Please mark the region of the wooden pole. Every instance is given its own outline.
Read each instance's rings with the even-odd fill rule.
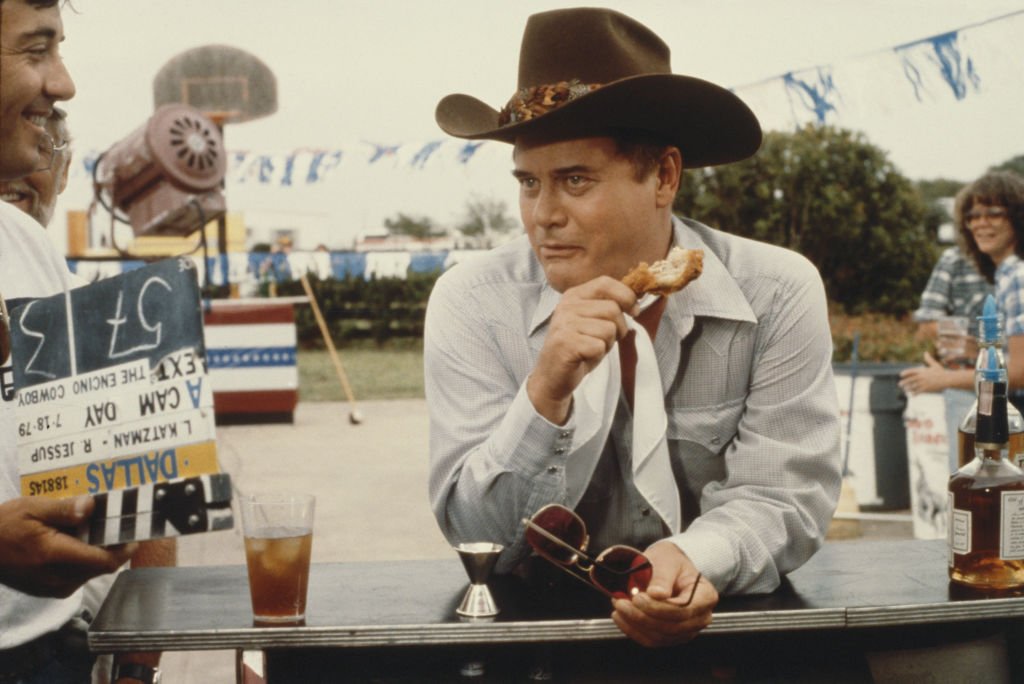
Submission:
[[[323,338],[327,347],[341,385],[351,407],[349,419],[352,424],[358,424],[362,422],[362,416],[356,407],[356,400],[327,326],[320,309],[316,298],[305,273],[300,275],[301,284],[308,298]]]

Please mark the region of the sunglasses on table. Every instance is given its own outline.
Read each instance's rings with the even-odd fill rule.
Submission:
[[[584,522],[575,512],[559,504],[549,504],[536,512],[531,518],[522,520],[526,526],[526,541],[538,555],[562,569],[572,576],[612,598],[629,598],[646,589],[652,577],[651,561],[639,550],[623,545],[615,545],[606,549],[595,558],[588,555],[586,549],[589,538]],[[698,574],[687,602],[682,605],[688,605],[692,600],[701,578]]]

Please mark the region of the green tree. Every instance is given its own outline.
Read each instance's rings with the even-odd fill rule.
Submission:
[[[943,198],[954,197],[967,182],[959,180],[939,178],[941,179],[921,180],[916,182],[916,186],[923,200],[927,203],[933,203]]]
[[[493,239],[496,235],[501,236],[505,235],[519,226],[518,222],[508,215],[507,205],[504,201],[474,196],[466,204],[463,220],[456,228],[469,242],[478,247],[493,247]]]
[[[1024,155],[1018,155],[992,168],[992,170],[1007,171],[1011,171],[1023,176],[1024,176]]]
[[[384,223],[390,234],[407,236],[415,238],[425,238],[435,234],[433,222],[427,217],[413,218],[399,211],[394,219],[385,219]]]
[[[760,152],[749,160],[725,166],[685,172],[674,210],[728,232],[787,247],[805,255],[820,269],[830,300],[848,313],[873,312],[902,314],[917,307],[922,288],[940,251],[924,227],[925,205],[912,183],[895,169],[882,150],[868,143],[860,133],[829,127],[809,126],[794,133],[768,132]]]

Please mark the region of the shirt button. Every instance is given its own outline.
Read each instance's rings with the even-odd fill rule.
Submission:
[[[711,437],[711,443],[716,445],[720,443],[720,439],[718,435]]]
[[[568,431],[563,431],[560,433],[560,437],[564,439],[568,439],[571,435],[572,434]]]
[[[559,468],[556,466],[549,466],[546,471],[550,474],[554,474],[558,472]]]
[[[647,517],[651,514],[651,509],[649,508],[642,508],[641,511],[642,516]]]
[[[563,447],[559,447],[554,449],[554,453],[560,455],[565,453],[567,450]]]

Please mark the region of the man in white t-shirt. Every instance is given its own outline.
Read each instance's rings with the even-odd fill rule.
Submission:
[[[115,571],[135,553],[139,545],[105,548],[88,545],[63,532],[86,521],[94,505],[90,497],[60,500],[21,496],[16,458],[13,374],[10,364],[8,327],[5,320],[0,327],[0,682],[59,684],[90,681],[92,665],[79,620],[82,607],[82,585],[91,579]],[[76,91],[58,49],[64,33],[58,0],[0,0],[0,180],[12,180],[46,167],[52,158],[47,147],[54,144],[44,127],[57,102],[70,99]],[[0,300],[12,309],[22,300],[52,295],[81,284],[68,269],[63,257],[56,251],[40,224],[19,210],[0,201]],[[125,667],[114,682],[154,682],[151,654],[124,659]]]

